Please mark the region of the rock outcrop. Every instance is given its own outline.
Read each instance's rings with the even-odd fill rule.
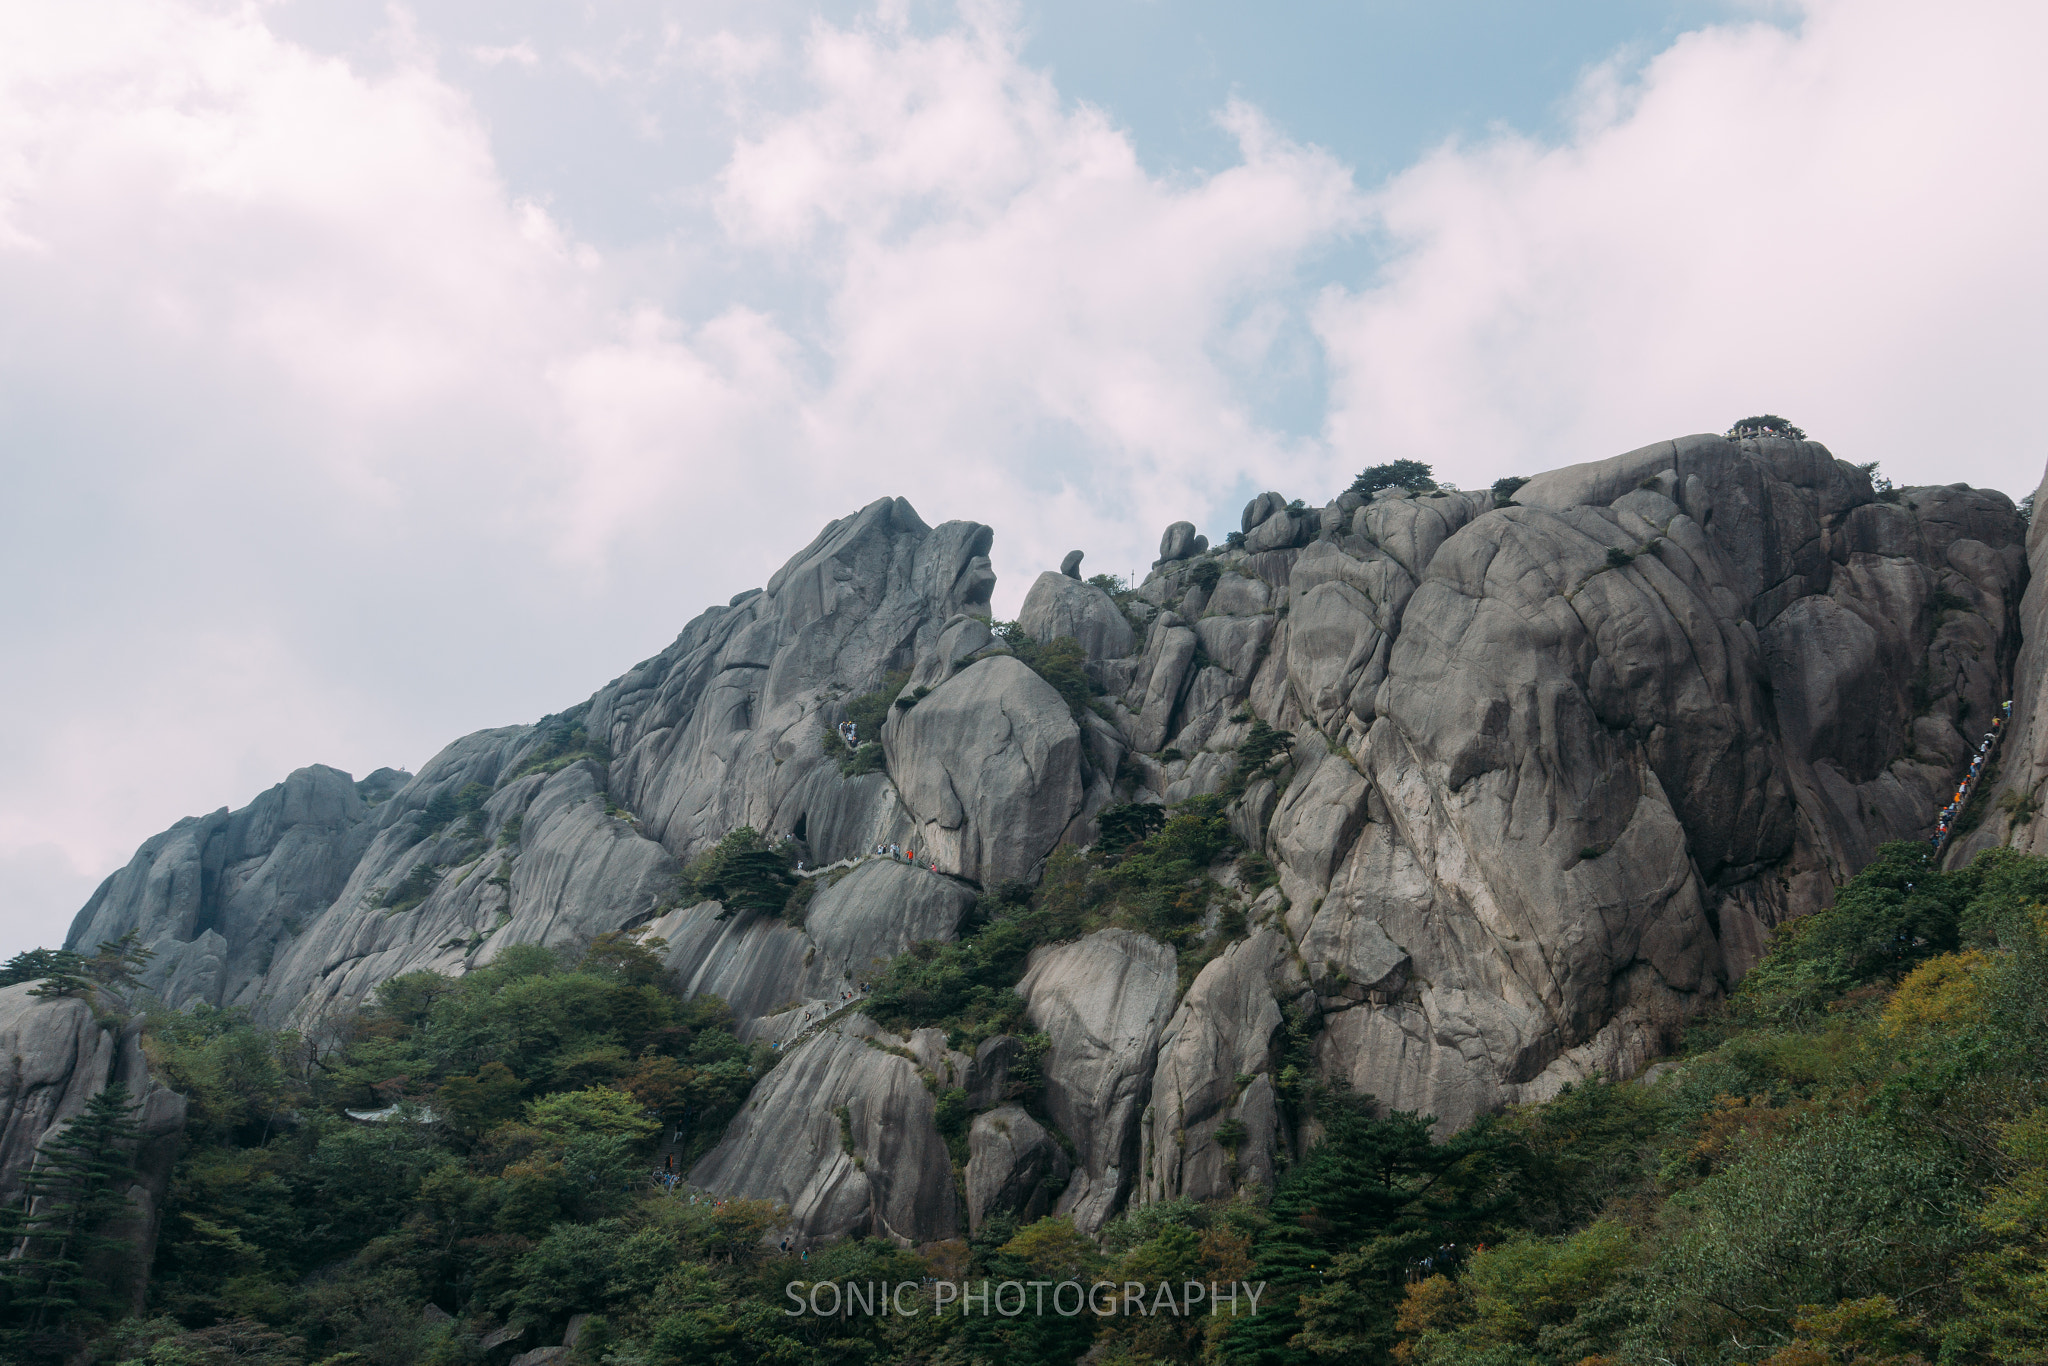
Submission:
[[[1071,1165],[1055,1137],[1019,1106],[1009,1103],[976,1115],[970,1133],[970,1158],[965,1171],[966,1196],[971,1230],[978,1230],[992,1212],[1011,1212],[1025,1222],[1045,1216],[1064,1185]]]
[[[1050,1038],[1044,1101],[1052,1120],[1075,1142],[1075,1170],[1056,1207],[1084,1231],[1093,1231],[1118,1209],[1135,1176],[1140,1148],[1139,1121],[1151,1079],[1160,1031],[1171,1013],[1177,988],[1174,951],[1129,930],[1107,929],[1070,944],[1035,950],[1018,992],[1025,998],[1031,1024]]]
[[[858,1015],[803,1042],[758,1085],[720,1144],[689,1173],[692,1182],[725,1196],[770,1200],[789,1208],[791,1226],[805,1239],[854,1235],[897,1238],[905,1243],[954,1236],[958,1222],[949,1155],[935,1125],[935,1102],[906,1039],[886,1034]]]
[[[393,973],[467,971],[513,943],[572,944],[625,925],[650,925],[686,989],[726,996],[747,1036],[788,1046],[719,1146],[691,1176],[711,1191],[783,1201],[797,1234],[945,1238],[1001,1209],[1057,1208],[1092,1230],[1131,1199],[1204,1198],[1271,1181],[1312,1136],[1292,1129],[1279,1074],[1293,1064],[1453,1126],[1592,1074],[1629,1075],[1753,964],[1771,926],[1817,907],[1887,839],[1925,839],[1975,740],[2008,694],[2017,698],[1999,786],[2010,808],[1952,845],[1952,860],[1998,839],[2048,845],[2048,823],[2019,820],[2048,777],[2048,599],[2029,577],[2026,524],[2005,496],[1959,485],[1885,492],[1815,442],[1694,436],[1535,476],[1509,500],[1449,489],[1346,494],[1319,508],[1262,492],[1222,547],[1175,522],[1145,583],[1115,597],[1079,579],[1078,557],[1031,585],[1019,627],[1040,642],[1072,637],[1100,696],[1078,709],[990,629],[989,528],[965,521],[929,528],[898,498],[833,523],[761,588],[696,617],[672,645],[558,717],[464,737],[409,777],[304,769],[247,808],[179,823],[106,882],[73,925],[74,947],[136,931],[157,954],[149,984],[171,1000],[245,1005],[270,1022],[346,1011]],[[1230,831],[1278,880],[1259,894],[1221,864],[1206,963],[1184,993],[1174,950],[1122,928],[1035,950],[1018,992],[1045,1045],[1042,1092],[1020,1099],[1005,1079],[1023,1044],[991,1039],[971,1059],[928,1030],[890,1037],[855,1015],[817,1024],[892,955],[958,933],[977,894],[1035,878],[1056,846],[1089,843],[1109,802],[1179,802],[1226,786]],[[799,924],[684,897],[683,866],[743,824],[830,864],[889,841],[918,849],[922,868],[875,859],[825,877]],[[884,767],[848,777],[835,730],[855,698],[901,682],[879,736]],[[937,1129],[935,1095],[960,1087],[976,1111],[959,1174]],[[1272,759],[1232,779],[1255,732]]]
[[[138,1175],[127,1192],[131,1212],[124,1227],[107,1230],[111,1236],[124,1237],[134,1250],[124,1264],[106,1268],[122,1285],[132,1314],[142,1312],[146,1278],[184,1122],[186,1101],[151,1078],[140,1043],[140,1021],[120,1027],[105,1026],[87,1001],[76,997],[41,998],[32,994],[37,983],[27,982],[0,989],[0,1205],[16,1200],[42,1146],[85,1108],[87,1102],[111,1083],[123,1083],[134,1102],[140,1142],[133,1156]]]

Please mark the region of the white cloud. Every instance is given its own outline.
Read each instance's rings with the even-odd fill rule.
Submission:
[[[495,67],[508,64],[529,68],[539,65],[539,56],[531,42],[526,39],[513,44],[492,46],[486,45],[473,46],[470,50],[471,59],[486,67]]]
[[[1317,318],[1334,370],[1330,439],[1355,461],[1417,455],[1484,479],[1618,450],[1684,431],[1717,430],[1753,410],[1786,413],[1847,459],[1881,459],[1895,478],[1928,483],[1964,478],[2023,493],[2041,477],[2023,376],[2039,370],[2048,267],[2031,242],[2048,201],[2048,164],[2037,130],[2048,123],[2048,90],[2032,74],[2032,56],[2048,38],[2048,10],[2014,3],[1923,7],[1882,0],[1826,0],[1792,32],[1760,24],[1693,33],[1656,58],[1633,83],[1608,70],[1589,79],[1575,136],[1553,147],[1512,135],[1431,155],[1381,189],[1374,206],[1394,249],[1384,277],[1366,289],[1333,286]]]

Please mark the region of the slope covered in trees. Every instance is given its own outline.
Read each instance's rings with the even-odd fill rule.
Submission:
[[[194,1105],[156,1263],[147,1318],[107,1321],[79,1276],[112,1217],[105,1191],[121,1177],[122,1097],[111,1087],[53,1156],[39,1213],[12,1212],[10,1231],[35,1235],[0,1284],[11,1355],[59,1359],[87,1337],[95,1360],[151,1363],[503,1363],[515,1351],[558,1341],[572,1315],[590,1314],[567,1361],[601,1363],[1001,1362],[1005,1366],[1092,1362],[1575,1364],[2027,1362],[2044,1359],[2048,1306],[2048,861],[1997,850],[1952,873],[1900,843],[1840,891],[1834,908],[1788,926],[1721,1015],[1700,1021],[1684,1051],[1642,1082],[1584,1084],[1437,1139],[1424,1118],[1304,1083],[1297,1100],[1323,1134],[1268,1193],[1139,1205],[1090,1239],[1063,1218],[990,1217],[973,1239],[910,1249],[868,1238],[785,1252],[772,1239],[782,1213],[764,1202],[695,1200],[654,1173],[710,1144],[774,1055],[739,1044],[715,1000],[682,1001],[651,946],[608,935],[575,959],[528,947],[458,982],[418,973],[390,981],[331,1053],[208,1006],[150,1021],[155,1065]],[[985,1315],[935,1307],[926,1280],[1265,1283],[1258,1314]],[[916,1316],[791,1316],[788,1285],[916,1281]],[[397,1105],[378,1123],[346,1117]]]

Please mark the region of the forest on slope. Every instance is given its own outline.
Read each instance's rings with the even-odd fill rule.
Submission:
[[[1959,871],[1938,871],[1919,844],[1898,843],[1839,891],[1832,908],[1787,924],[1724,1008],[1695,1022],[1682,1051],[1629,1084],[1595,1080],[1436,1138],[1428,1121],[1318,1083],[1304,1056],[1283,1070],[1283,1103],[1323,1137],[1263,1192],[1137,1205],[1090,1238],[1065,1219],[992,1214],[971,1238],[912,1247],[857,1237],[786,1252],[769,1236],[784,1214],[766,1202],[706,1199],[662,1176],[710,1147],[777,1054],[738,1042],[715,998],[684,999],[653,946],[616,932],[573,954],[526,945],[458,981],[418,972],[387,981],[331,1053],[213,1006],[151,1016],[144,1034],[154,1069],[192,1103],[141,1317],[101,1299],[124,1150],[120,1097],[92,1108],[7,1231],[38,1234],[0,1274],[0,1348],[10,1360],[354,1366],[547,1360],[615,1366],[720,1364],[1174,1362],[1546,1366],[1634,1363],[1879,1366],[2048,1361],[2048,860],[1994,849]],[[874,1011],[974,1035],[1009,1024],[1002,1001],[1030,945],[1131,916],[1175,932],[1173,888],[1220,850],[1216,813],[1196,801],[1114,847],[1072,856],[1036,890],[991,894],[960,941],[907,953],[876,986]],[[1258,1314],[989,1315],[936,1304],[929,1280],[1265,1283]],[[790,1285],[916,1282],[912,1315],[792,1316]],[[117,998],[120,953],[91,964],[40,951],[8,963],[0,982],[44,981],[37,991]],[[937,1098],[958,1179],[967,1109],[954,1091]],[[1029,1065],[1012,1069],[1008,1098],[1031,1112],[1041,1103]]]

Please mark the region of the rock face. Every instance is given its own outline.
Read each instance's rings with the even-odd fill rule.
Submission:
[[[1115,1212],[1135,1175],[1139,1150],[1139,1119],[1151,1077],[1160,1031],[1171,1012],[1177,988],[1174,951],[1127,930],[1109,928],[1070,944],[1034,951],[1018,993],[1026,998],[1029,1021],[1052,1040],[1046,1068],[1046,1107],[1053,1120],[1075,1143],[1077,1169],[1056,1207],[1084,1231],[1093,1231]]]
[[[1133,640],[1133,627],[1104,590],[1067,576],[1047,573],[1041,574],[1024,601],[1018,623],[1029,635],[1042,642],[1069,636],[1078,640],[1092,660],[1118,659],[1130,653]]]
[[[114,1081],[124,1084],[137,1104],[133,1113],[142,1134],[134,1159],[139,1175],[127,1193],[132,1211],[126,1228],[110,1231],[129,1240],[135,1251],[127,1266],[111,1269],[127,1288],[131,1313],[141,1313],[148,1265],[154,1249],[163,1201],[170,1181],[186,1109],[185,1100],[152,1080],[140,1044],[139,1023],[117,1032],[102,1027],[87,1001],[71,997],[48,999],[33,997],[34,982],[0,989],[0,1203],[15,1201],[42,1144],[81,1112],[89,1099]]]
[[[2028,526],[2026,549],[2032,572],[2018,610],[2023,641],[2017,657],[2011,689],[2012,709],[1992,772],[1979,783],[1987,798],[1980,810],[1983,822],[1975,830],[1953,834],[1944,859],[1948,867],[1960,867],[1984,849],[2005,844],[2029,854],[2048,853],[2048,822],[2034,813],[2043,800],[2048,777],[2048,518]],[[2041,508],[2043,491],[2048,491],[2048,476],[2034,495],[2033,507]]]
[[[461,738],[410,777],[304,769],[244,809],[180,822],[106,882],[73,925],[74,948],[140,930],[159,992],[317,1025],[403,970],[468,971],[513,942],[572,944],[625,925],[650,924],[687,989],[726,996],[748,1036],[791,1045],[694,1179],[714,1192],[782,1200],[800,1237],[865,1231],[915,1242],[951,1236],[997,1209],[1057,1208],[1092,1230],[1130,1200],[1207,1197],[1270,1181],[1307,1141],[1279,1102],[1279,1070],[1302,1065],[1450,1127],[1593,1073],[1628,1076],[1753,963],[1771,926],[1816,908],[1887,839],[1923,839],[1999,703],[2017,699],[1998,786],[2023,810],[2048,777],[2048,591],[2029,583],[2027,527],[2005,496],[1960,485],[1885,493],[1817,443],[1694,436],[1535,476],[1503,507],[1488,493],[1386,491],[1310,507],[1262,492],[1223,548],[1175,522],[1147,581],[1113,599],[1067,566],[1034,582],[1019,620],[1036,640],[1076,639],[1099,697],[1080,714],[991,633],[987,527],[924,524],[903,500],[883,499],[830,526],[760,589],[699,615],[670,647],[558,717]],[[1174,951],[1124,929],[1035,950],[1019,992],[1046,1048],[1043,1090],[1011,1104],[1020,1040],[990,1040],[970,1059],[929,1030],[889,1037],[856,1016],[818,1024],[893,954],[956,934],[977,894],[1035,877],[1057,845],[1088,843],[1108,802],[1176,802],[1222,789],[1255,727],[1287,733],[1271,763],[1232,788],[1230,830],[1278,874],[1256,899],[1216,869],[1246,928],[1181,989]],[[818,866],[892,842],[918,849],[924,868],[871,859],[822,883],[799,924],[680,897],[681,867],[738,825],[792,841]],[[880,734],[886,770],[844,777],[834,730],[854,698],[907,676]],[[976,1111],[958,1174],[936,1127],[936,1096],[958,1086]],[[2000,839],[2048,847],[2048,824],[1997,815],[1952,845],[1952,860]]]
[[[882,737],[905,806],[919,817],[907,843],[941,867],[988,886],[1032,876],[1081,808],[1083,790],[1080,766],[1080,731],[1058,691],[1015,657],[999,656],[976,661],[909,709],[891,716]]]
[[[690,1172],[690,1181],[725,1196],[772,1200],[789,1208],[791,1225],[805,1238],[856,1236],[894,1237],[906,1242],[955,1236],[957,1219],[949,1156],[936,1127],[933,1094],[923,1083],[918,1062],[904,1055],[909,1041],[882,1033],[858,1015],[803,1042],[758,1085],[719,1146]]]
[[[975,897],[959,881],[891,860],[869,860],[844,873],[822,875],[826,883],[808,905],[801,929],[760,911],[729,916],[716,902],[675,910],[650,923],[649,932],[667,941],[666,960],[687,992],[719,995],[733,1008],[740,1037],[782,1040],[800,1033],[807,1017],[817,1018],[878,973],[882,965],[921,940],[951,940],[960,919]]]
[[[989,1213],[1010,1211],[1026,1222],[1044,1216],[1065,1182],[1070,1165],[1056,1138],[1020,1107],[1011,1103],[976,1115],[970,1133],[970,1159],[966,1168],[966,1192],[971,1230],[979,1230]]]

